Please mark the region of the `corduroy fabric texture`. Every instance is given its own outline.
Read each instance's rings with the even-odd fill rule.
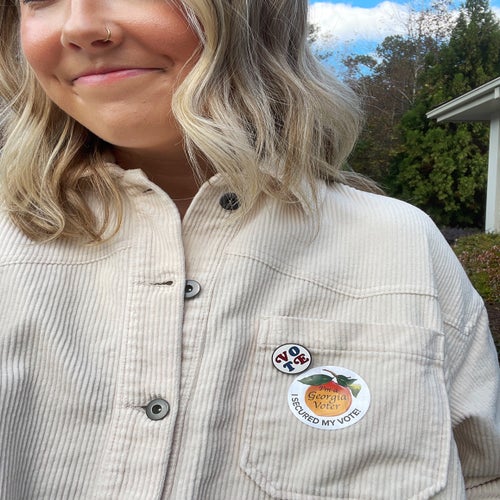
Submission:
[[[345,187],[320,185],[320,214],[309,213],[264,197],[247,217],[239,218],[219,205],[226,186],[216,177],[201,188],[182,222],[172,201],[139,171],[123,171],[113,166],[127,194],[125,222],[117,237],[102,245],[84,246],[69,242],[35,244],[24,238],[3,213],[0,218],[0,496],[4,500],[57,499],[155,500],[160,499],[360,499],[500,499],[500,412],[498,363],[482,302],[435,226],[417,209],[398,201]],[[287,391],[294,378],[273,368],[273,349],[290,341],[308,347],[315,367],[340,365],[362,376],[371,391],[371,405],[363,419],[348,428],[330,431],[305,426],[288,408]],[[144,409],[155,397],[167,400],[171,411],[163,420],[150,421]],[[183,296],[187,278],[201,283],[201,294],[187,301]]]

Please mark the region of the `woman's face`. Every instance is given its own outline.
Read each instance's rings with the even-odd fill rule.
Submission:
[[[68,114],[102,139],[118,147],[165,151],[182,148],[178,127],[170,111],[173,92],[196,62],[196,57],[192,57],[199,45],[199,39],[173,0],[21,0],[21,40],[24,54],[49,98]]]

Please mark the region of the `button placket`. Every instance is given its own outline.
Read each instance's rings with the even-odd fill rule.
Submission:
[[[122,270],[128,275],[126,295],[127,303],[124,310],[123,347],[119,351],[119,371],[116,375],[116,391],[113,401],[117,401],[117,411],[112,413],[106,444],[109,460],[104,463],[95,488],[108,498],[137,497],[154,498],[161,487],[165,474],[164,461],[171,453],[174,442],[174,432],[179,408],[182,349],[182,305],[184,301],[185,261],[180,223],[177,210],[166,194],[156,190],[140,193],[151,185],[142,182],[130,196],[134,203],[124,203],[125,223],[130,241],[124,249],[128,254],[127,267]],[[116,481],[117,467],[121,470],[122,480]],[[124,460],[127,465],[122,468]]]
[[[186,278],[195,278],[201,286],[201,291],[197,297],[190,300],[191,291],[188,286],[183,318],[183,368],[180,400],[179,405],[179,419],[188,423],[192,418],[188,409],[191,399],[200,397],[196,390],[197,384],[201,378],[197,368],[202,355],[207,326],[210,322],[210,301],[216,291],[217,276],[219,271],[224,265],[224,249],[232,240],[232,236],[238,231],[239,225],[227,222],[235,216],[232,212],[241,208],[237,195],[215,184],[204,186],[205,193],[201,193],[191,206],[189,212],[183,222],[183,239],[186,251]],[[174,454],[182,459],[177,462],[181,468],[184,458],[184,454],[189,455],[182,447],[192,438],[184,435],[182,440],[176,441]],[[172,491],[179,493],[175,484],[175,465],[174,470],[168,479],[165,488],[166,496],[176,497],[176,493],[169,495]],[[194,280],[185,280],[187,285]],[[205,410],[199,409],[198,415]],[[207,239],[207,231],[211,232]]]

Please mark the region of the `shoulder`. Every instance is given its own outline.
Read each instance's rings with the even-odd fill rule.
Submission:
[[[34,264],[46,265],[51,264],[58,265],[87,264],[105,259],[128,248],[130,244],[128,240],[120,234],[108,241],[95,245],[75,240],[61,239],[45,242],[33,241],[16,226],[9,215],[8,211],[0,205],[0,268],[6,268],[23,264],[29,265]]]
[[[321,205],[322,219],[324,225],[329,220],[335,220],[335,224],[345,230],[349,228],[356,232],[358,237],[375,237],[379,239],[390,236],[394,242],[406,238],[409,232],[415,237],[437,238],[442,239],[439,231],[429,216],[419,209],[405,202],[386,196],[366,192],[341,184],[336,184],[332,186],[325,186]]]
[[[380,286],[403,290],[408,292],[434,294],[435,286],[433,273],[434,267],[434,259],[443,256],[454,261],[453,253],[432,220],[421,210],[407,203],[385,196],[365,192],[340,184],[323,187],[319,211],[320,228],[318,232],[318,246],[323,246],[328,249],[346,266],[354,273],[358,272],[357,281],[366,283],[370,280],[373,287]],[[443,254],[435,251],[438,246],[444,250]]]
[[[280,272],[295,276],[305,281],[313,282],[344,297],[361,300],[384,296],[402,308],[401,301],[410,304],[419,297],[428,304],[434,304],[434,313],[464,332],[468,318],[477,317],[483,303],[472,287],[454,253],[432,220],[421,210],[407,203],[388,197],[364,192],[339,184],[329,186],[320,182],[317,187],[318,209],[300,215],[297,207],[269,200],[248,221],[228,248],[229,252],[255,259]]]
[[[7,210],[3,204],[0,204],[0,265],[4,264],[11,261],[19,258],[25,254],[25,250],[31,246],[33,246],[33,242],[25,235],[22,232],[12,221]]]
[[[279,269],[289,267],[295,272],[300,272],[344,292],[357,296],[374,293],[401,292],[434,294],[431,268],[431,241],[443,242],[439,231],[425,214],[416,208],[394,199],[364,192],[338,184],[330,186],[320,182],[317,186],[317,209],[302,213],[296,206],[270,200],[253,215],[231,246],[231,250],[271,262]]]
[[[483,301],[474,289],[452,249],[430,217],[419,209],[405,202],[388,197],[364,192],[342,185],[336,185],[325,189],[325,201],[322,220],[327,221],[323,225],[327,234],[331,234],[336,231],[346,247],[345,255],[355,256],[360,262],[369,261],[369,266],[378,266],[381,270],[376,279],[384,281],[384,275],[393,276],[395,282],[411,284],[420,283],[422,291],[438,299],[443,321],[459,331],[466,332],[482,313],[484,308]],[[368,253],[377,256],[370,260],[364,256]],[[364,266],[365,272],[375,273]]]

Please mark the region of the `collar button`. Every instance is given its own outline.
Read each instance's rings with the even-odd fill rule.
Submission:
[[[230,193],[226,193],[220,198],[219,203],[220,205],[224,210],[231,211],[237,210],[240,206],[240,203],[238,197],[235,193],[229,192]]]

